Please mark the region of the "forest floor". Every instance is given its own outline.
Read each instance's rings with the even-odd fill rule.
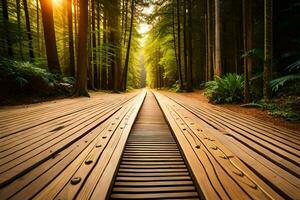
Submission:
[[[269,122],[275,125],[298,131],[300,128],[300,121],[288,121],[281,117],[276,117],[269,114],[267,110],[265,110],[258,108],[251,108],[241,107],[240,104],[213,104],[213,105],[233,111],[234,112],[240,113],[244,115],[250,116]],[[56,103],[56,101],[63,101],[63,99],[72,99],[72,96],[60,95],[62,96],[53,96],[47,97],[31,96],[7,97],[0,97],[0,108],[11,107],[11,106],[16,107],[23,107],[34,106],[34,103],[38,105],[48,103]],[[204,104],[212,105],[208,100],[206,96],[203,95],[203,90],[196,90],[195,92],[189,93],[179,93],[179,94],[199,101]],[[90,91],[91,96],[101,93],[105,94],[106,93],[112,93],[109,91],[101,91],[93,92],[95,91]]]
[[[235,112],[254,117],[271,123],[277,126],[279,126],[298,131],[300,130],[300,121],[288,121],[281,117],[276,117],[269,114],[267,110],[265,110],[258,108],[251,108],[241,107],[240,104],[213,104],[213,105],[227,109],[232,111]],[[204,104],[208,104],[210,105],[213,103],[209,103],[209,101],[207,97],[203,95],[203,90],[196,90],[195,92],[189,93],[180,93],[183,95],[187,97],[195,99],[199,101]]]

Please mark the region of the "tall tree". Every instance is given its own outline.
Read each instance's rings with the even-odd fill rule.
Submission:
[[[207,80],[212,80],[213,78],[213,72],[212,49],[211,32],[211,0],[207,0],[206,3],[207,14],[206,21],[206,29],[207,33],[206,34],[207,44],[206,49],[207,47]]]
[[[181,52],[181,28],[180,11],[180,1],[178,0],[176,0],[177,10],[177,42],[178,46],[177,44],[178,52],[178,63],[179,75],[181,75],[180,78],[181,76],[181,80],[180,87],[184,86],[183,85],[183,81],[181,73],[182,74],[181,68],[182,69]]]
[[[263,89],[264,97],[265,100],[269,100],[271,97],[270,82],[271,76],[272,56],[272,5],[272,0],[264,0],[264,6],[265,10],[264,19],[264,27],[265,31],[264,42],[264,75],[263,73],[264,81],[264,85]]]
[[[109,43],[111,44],[112,48],[111,47],[112,51],[111,54],[113,55],[113,59],[111,59],[111,69],[112,73],[113,89],[115,93],[121,89],[120,78],[120,71],[122,58],[121,57],[121,37],[119,24],[120,12],[120,0],[113,0],[109,2],[110,9],[108,13],[108,21],[110,26]]]
[[[192,19],[192,0],[188,0],[188,35],[188,59],[187,80],[187,90],[190,91],[192,90],[192,82],[193,77],[192,73],[193,65],[193,39],[192,32],[193,34]]]
[[[188,52],[187,35],[187,16],[186,9],[187,11],[186,3],[187,5],[187,0],[184,0],[183,11],[183,35],[184,47],[183,51],[184,55],[183,54],[184,58],[184,66],[185,82],[185,86],[187,86],[188,74]]]
[[[8,7],[7,0],[2,0],[2,10],[3,14],[4,24],[5,27],[9,27],[9,18],[8,11]],[[10,34],[9,30],[11,29],[8,28],[6,32],[4,33],[6,33],[5,37],[6,35],[6,39],[8,55],[10,58],[13,58],[13,52],[12,43],[10,38]]]
[[[174,1],[172,4],[172,18],[173,16],[172,23],[172,31],[174,46],[175,59],[176,59],[177,70],[179,81],[179,87],[181,90],[183,81],[182,79],[181,64],[179,62],[179,58],[177,53],[178,49],[177,48],[176,37],[175,28],[176,20],[176,16],[175,11],[176,9],[174,4],[176,3]],[[180,31],[179,32],[180,34]]]
[[[107,75],[107,68],[108,63],[107,61],[108,57],[107,46],[107,13],[106,6],[104,7],[103,20],[103,27],[104,33],[103,31],[102,48],[103,55],[102,57],[101,74],[101,89],[108,89],[107,80],[108,82]]]
[[[78,52],[77,67],[78,65],[77,73],[77,77],[75,95],[80,96],[89,96],[87,89],[87,60],[88,52],[87,48],[88,38],[88,5],[86,1],[87,0],[79,0],[79,6],[80,12],[79,16],[78,45]]]
[[[101,15],[101,11],[100,7],[101,9],[100,1],[97,1],[96,4],[97,8],[96,6],[97,14],[97,69],[98,67],[97,79],[98,81],[96,85],[97,88],[101,88],[101,82],[100,78],[101,74],[101,54],[100,50],[101,44],[101,33],[100,29]]]
[[[36,32],[37,36],[36,34],[37,40],[37,52],[39,53],[41,49],[40,48],[40,11],[39,0],[36,0]]]
[[[42,15],[42,19],[44,31],[44,35],[45,41],[46,50],[48,66],[49,70],[54,73],[61,73],[61,71],[58,56],[56,43],[56,39],[54,25],[53,12],[53,8],[52,1],[46,0],[40,0],[41,9]]]
[[[34,55],[32,41],[32,33],[30,23],[29,13],[27,4],[27,0],[23,0],[24,13],[25,13],[26,28],[28,39],[29,55],[31,60],[35,59],[34,58]]]
[[[221,51],[221,14],[220,1],[222,0],[215,0],[215,59],[214,74],[220,76],[222,73],[222,68]]]
[[[69,75],[74,76],[75,74],[75,65],[74,48],[73,30],[73,15],[72,6],[73,8],[72,0],[68,0],[67,4],[68,16],[68,32],[69,38],[68,36],[69,42]]]
[[[16,0],[16,7],[17,15],[18,31],[19,47],[19,51],[21,52],[19,52],[21,60],[25,59],[23,57],[23,50],[22,37],[21,22],[21,15],[20,0]]]
[[[132,36],[133,26],[134,16],[135,4],[135,0],[132,0],[131,3],[131,12],[130,27],[128,40],[127,49],[126,55],[124,68],[122,80],[123,80],[122,82],[123,90],[126,90],[127,86],[127,82],[128,68],[130,55],[131,45]]]
[[[252,26],[251,19],[251,4],[249,0],[243,0],[243,28],[244,48],[244,101],[245,103],[249,103],[250,101],[250,92],[249,79],[250,77],[249,72],[249,68],[251,68],[251,59],[249,55],[248,57],[249,52],[251,49],[251,41],[250,43],[251,37],[251,24]]]
[[[99,89],[98,84],[98,71],[96,59],[96,26],[96,17],[95,4],[95,0],[91,0],[91,14],[92,14],[91,18],[92,30],[91,29],[92,37],[91,36],[92,44],[92,63],[93,69],[92,71],[94,72],[93,76],[94,83],[94,87]]]

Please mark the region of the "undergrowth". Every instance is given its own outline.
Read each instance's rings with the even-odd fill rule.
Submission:
[[[286,99],[279,99],[271,101],[267,101],[261,100],[255,103],[243,104],[242,107],[257,107],[268,111],[268,115],[269,114],[276,117],[282,117],[289,121],[299,121],[300,119],[299,104],[300,106],[300,99],[296,97],[290,97]]]
[[[237,103],[242,102],[243,98],[243,76],[235,74],[229,73],[223,77],[215,76],[213,81],[208,81],[210,82],[205,83],[205,86],[204,95],[208,97],[211,102],[218,103],[218,104],[223,103]]]
[[[49,72],[45,69],[39,67],[38,64],[27,62],[14,61],[6,59],[0,58],[0,85],[2,93],[9,95],[21,95],[19,94],[29,95],[34,94],[40,96],[51,96],[61,94],[69,94],[74,83],[74,78],[66,77],[62,77],[61,75],[53,74]]]

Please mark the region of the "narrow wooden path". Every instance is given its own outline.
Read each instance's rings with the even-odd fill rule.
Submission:
[[[0,110],[0,199],[40,199],[44,200],[53,199],[61,200],[76,199],[82,200],[89,199],[101,200],[106,199],[214,199],[300,199],[300,132],[274,126],[263,121],[211,105],[203,104],[196,99],[185,97],[185,95],[161,91],[142,90],[124,94],[97,94],[90,98],[69,99],[21,108],[6,108]]]
[[[199,199],[197,191],[178,146],[173,137],[155,98],[151,92],[148,92],[146,98],[131,132],[123,154],[121,161],[113,187],[111,197],[113,199],[165,199],[173,198],[180,199]]]

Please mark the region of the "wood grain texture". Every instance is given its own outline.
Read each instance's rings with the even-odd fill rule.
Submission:
[[[176,142],[172,135],[161,111],[152,93],[148,92],[146,98],[131,132],[126,145],[115,180],[110,198],[113,199],[146,199],[169,198],[200,199],[196,187],[194,183]]]
[[[166,92],[155,92],[155,95],[176,137],[179,142],[197,180],[205,196],[209,198],[212,193],[208,186],[213,187],[215,191],[219,193],[219,198],[238,199],[298,199],[300,195],[299,164],[299,133],[272,125],[256,119],[238,114],[212,105],[204,105],[194,99],[188,98],[183,95]],[[202,176],[198,176],[198,170],[202,170],[207,177],[207,180]],[[200,169],[196,170],[200,165],[204,166]],[[197,159],[191,159],[194,155]]]

